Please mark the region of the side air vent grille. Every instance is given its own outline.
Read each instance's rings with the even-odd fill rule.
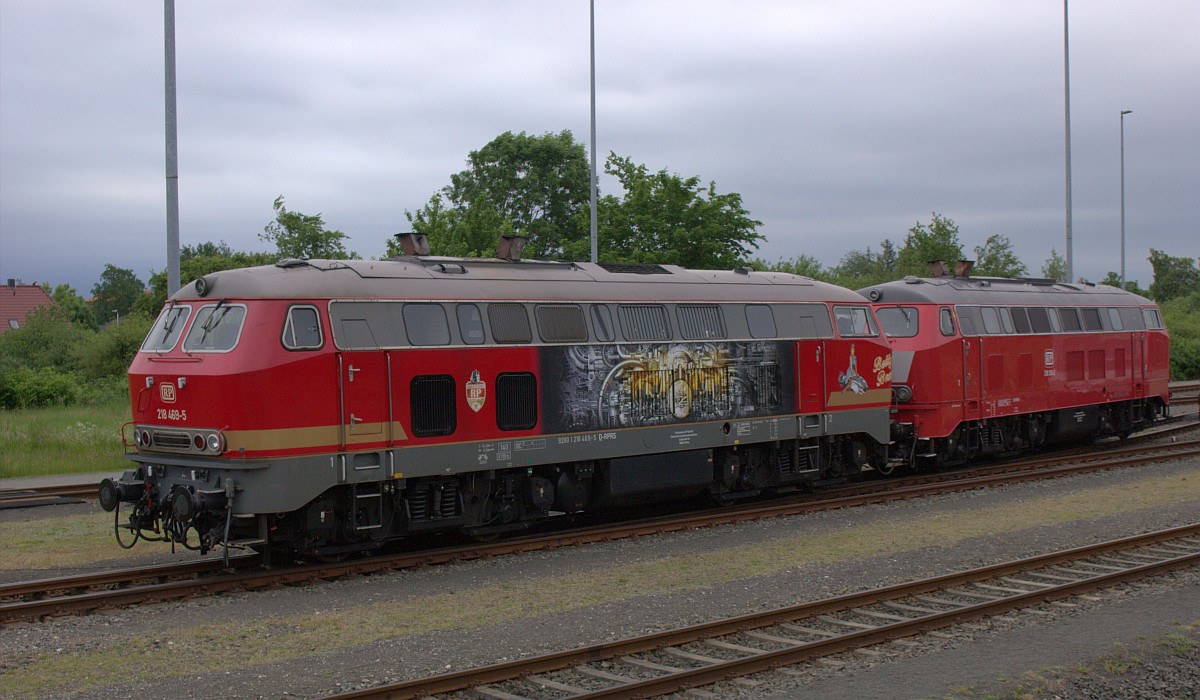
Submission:
[[[526,430],[534,428],[537,422],[537,388],[535,375],[528,373],[507,373],[498,375],[496,383],[497,399],[497,426],[503,430]]]
[[[456,426],[454,380],[450,375],[427,375],[414,377],[410,385],[411,422],[413,433],[416,437],[424,437],[450,435],[455,431]]]

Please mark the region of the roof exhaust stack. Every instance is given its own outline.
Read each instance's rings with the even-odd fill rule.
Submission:
[[[521,258],[521,253],[528,242],[528,238],[524,236],[512,235],[502,235],[496,249],[496,257],[502,259],[512,261],[519,261]]]
[[[936,278],[943,277],[951,274],[946,261],[938,259],[928,261],[931,272],[931,277]]]
[[[426,235],[412,232],[396,233],[395,235],[405,256],[418,256],[429,255],[430,251],[428,241]]]
[[[957,277],[969,277],[975,261],[969,260],[960,260],[955,263],[954,270],[954,275]]]
[[[16,278],[7,278],[7,286],[9,290],[15,291],[16,283]]]

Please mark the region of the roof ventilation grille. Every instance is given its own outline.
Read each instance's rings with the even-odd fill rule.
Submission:
[[[668,270],[659,265],[653,264],[621,263],[600,263],[599,266],[609,272],[625,274],[672,274]]]

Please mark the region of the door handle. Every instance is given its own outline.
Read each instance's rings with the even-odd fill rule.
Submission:
[[[350,415],[350,424],[356,424],[364,422],[362,417],[357,417],[352,413]]]
[[[353,382],[355,373],[361,371],[361,368],[357,368],[352,365],[348,367],[349,382]]]

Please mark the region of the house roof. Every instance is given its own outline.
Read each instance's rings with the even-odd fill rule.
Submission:
[[[57,304],[40,285],[17,285],[13,287],[0,286],[0,334],[24,326],[27,313],[42,306]]]

